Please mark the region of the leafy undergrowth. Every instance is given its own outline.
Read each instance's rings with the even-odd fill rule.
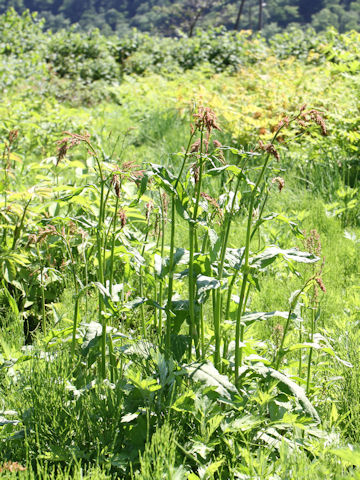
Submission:
[[[307,62],[277,55],[243,67],[237,74],[217,73],[202,64],[192,71],[124,77],[121,84],[86,85],[75,79],[54,78],[30,56],[24,68],[33,69],[28,89],[22,89],[18,64],[10,64],[3,77],[4,89],[1,111],[0,258],[2,276],[0,290],[0,469],[2,478],[267,479],[359,479],[360,377],[359,350],[360,293],[358,286],[360,243],[357,154],[359,115],[354,92],[358,87],[358,75],[325,58]]]

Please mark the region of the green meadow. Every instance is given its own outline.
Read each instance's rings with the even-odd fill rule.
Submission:
[[[46,32],[30,13],[19,16],[12,10],[0,17],[0,332],[0,472],[3,479],[112,479],[161,480],[252,479],[257,480],[360,479],[360,310],[359,97],[360,33],[339,34],[331,29],[315,37],[300,31],[301,43],[279,33],[270,43],[249,32],[227,33],[217,30],[200,33],[189,39],[154,38],[137,32],[121,40],[98,33]]]

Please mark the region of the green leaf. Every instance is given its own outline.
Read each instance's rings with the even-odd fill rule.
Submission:
[[[285,260],[289,262],[310,263],[316,263],[320,258],[311,253],[305,252],[300,251],[296,249],[291,249],[285,250],[280,248],[276,246],[270,246],[260,253],[250,258],[249,263],[252,268],[256,268],[261,270],[265,268],[276,260],[280,256]]]
[[[2,286],[4,290],[5,294],[6,297],[9,303],[9,305],[13,313],[18,317],[19,317],[19,310],[17,304],[15,300],[11,295],[8,289],[7,288],[4,280],[2,280]]]
[[[222,429],[224,433],[235,433],[239,431],[249,431],[261,424],[263,420],[252,415],[243,415],[243,416],[222,424]]]
[[[330,452],[338,457],[352,465],[356,465],[356,466],[360,467],[360,449],[355,449],[355,450],[348,448],[344,448],[342,449],[334,449],[330,450]]]
[[[215,168],[209,169],[207,172],[207,174],[212,176],[216,176],[226,171],[231,173],[235,175],[237,177],[239,176],[245,179],[246,178],[242,170],[238,166],[230,164],[231,165],[227,165]]]
[[[256,321],[265,321],[273,318],[274,317],[278,317],[282,318],[287,319],[289,314],[288,312],[276,311],[272,311],[274,312],[261,312],[247,313],[243,315],[242,314],[241,321],[242,323],[249,326],[250,325]],[[296,319],[297,317],[295,313],[294,313],[290,315],[292,319]]]
[[[224,462],[224,459],[211,463],[206,469],[206,474],[211,476],[215,474]]]
[[[8,259],[5,259],[3,263],[3,271],[4,279],[9,283],[11,283],[16,277],[16,268],[14,262]]]
[[[59,198],[59,201],[68,201],[74,197],[81,194],[83,191],[89,188],[97,192],[97,187],[93,184],[88,184],[83,186],[75,188],[76,187],[67,187],[67,190],[73,191],[72,192]]]
[[[205,276],[203,275],[199,275],[196,280],[197,292],[197,299],[200,304],[205,302],[208,297],[209,291],[212,290],[216,289],[220,287],[220,281],[214,278]]]
[[[275,219],[278,221],[280,221],[289,225],[294,235],[299,238],[303,238],[303,234],[296,223],[290,220],[284,215],[280,213],[272,212],[272,213],[259,219],[255,224],[252,232],[251,237],[252,238],[255,233],[260,226],[262,224],[268,221]]]
[[[187,335],[183,335],[173,334],[171,336],[171,348],[172,356],[180,363],[185,353],[188,349],[189,343],[189,338],[191,338]],[[179,331],[179,329],[175,327],[172,331]]]
[[[195,394],[193,391],[189,391],[177,398],[173,404],[172,404],[171,408],[179,412],[190,412],[194,411],[194,406]]]
[[[244,253],[245,249],[243,248],[238,249],[232,248],[228,248],[226,249],[225,258],[225,265],[229,268],[236,269],[234,270],[239,270],[241,267],[243,260]]]
[[[320,422],[320,418],[317,412],[307,397],[303,388],[298,385],[292,380],[284,374],[270,367],[262,365],[255,365],[253,366],[245,366],[240,369],[241,371],[240,375],[242,376],[248,372],[253,372],[262,377],[268,380],[273,379],[277,381],[277,387],[286,393],[290,394],[297,399],[304,410],[308,414],[318,422]]]
[[[196,474],[193,473],[190,473],[187,478],[187,480],[200,480],[200,476],[199,478]]]
[[[222,396],[230,399],[232,395],[237,393],[237,389],[230,381],[226,375],[220,374],[216,368],[210,363],[199,363],[195,362],[184,367],[190,378],[197,382],[200,382],[207,386],[215,387],[215,390]]]
[[[149,164],[152,169],[154,176],[154,177],[165,191],[166,191],[170,194],[172,194],[176,193],[175,187],[176,177],[172,174],[170,173],[168,169],[161,165],[153,164]]]

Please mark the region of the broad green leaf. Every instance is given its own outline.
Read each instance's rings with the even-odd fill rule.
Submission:
[[[9,303],[11,309],[14,314],[18,319],[19,315],[19,310],[17,304],[15,300],[11,295],[8,289],[7,288],[4,280],[2,280],[2,287],[5,293],[5,295]]]
[[[197,382],[200,382],[207,386],[215,387],[215,389],[220,395],[224,397],[231,398],[232,395],[237,393],[237,389],[235,387],[230,381],[226,375],[220,374],[216,368],[210,363],[199,363],[195,362],[184,367],[190,378]]]
[[[231,173],[237,177],[239,176],[245,179],[246,178],[242,170],[238,166],[229,164],[231,165],[220,166],[222,167],[213,168],[207,171],[207,174],[212,176],[216,176],[226,171]]]
[[[205,460],[206,460],[208,456],[214,449],[206,444],[202,442],[198,441],[194,441],[192,444],[190,450],[189,448],[189,453],[194,454],[192,455],[198,456],[198,455]]]
[[[272,246],[266,248],[260,253],[250,258],[249,262],[251,267],[256,268],[261,270],[265,268],[272,263],[279,257],[283,258],[287,261],[293,262],[308,263],[316,263],[320,258],[311,253],[305,252],[300,251],[296,249],[291,249],[285,250],[280,248],[276,246]]]
[[[255,224],[252,232],[251,237],[252,239],[254,235],[257,230],[260,226],[260,225],[264,223],[272,220],[275,219],[284,223],[290,226],[291,229],[293,234],[299,238],[303,238],[303,234],[296,223],[290,220],[284,215],[280,213],[272,212],[272,213],[259,219]]]
[[[225,433],[235,433],[239,431],[249,431],[260,425],[262,423],[262,419],[259,418],[252,415],[242,415],[235,419],[233,419],[227,422],[223,422],[222,427],[222,431]]]
[[[182,412],[190,412],[194,411],[194,404],[195,394],[193,391],[189,391],[177,398],[173,404],[172,403],[171,408],[177,411]]]
[[[196,280],[197,292],[197,299],[200,304],[205,302],[208,296],[210,290],[212,290],[216,289],[220,287],[220,281],[214,278],[205,276],[203,275],[199,275]]]
[[[307,397],[303,388],[298,385],[292,380],[284,374],[270,367],[262,365],[255,365],[251,366],[245,366],[240,369],[241,371],[240,375],[244,375],[248,372],[255,372],[256,374],[268,379],[275,379],[279,388],[286,393],[289,393],[297,399],[304,410],[308,414],[318,422],[320,422],[319,416],[317,412]]]
[[[206,469],[206,475],[208,475],[212,476],[216,473],[223,463],[224,463],[225,459],[222,459],[211,463]]]
[[[348,463],[360,467],[360,449],[343,448],[341,449],[334,449],[330,450],[330,452]]]
[[[241,318],[241,322],[246,325],[250,325],[256,321],[265,321],[273,318],[274,317],[278,317],[282,318],[287,319],[289,314],[288,312],[276,311],[272,311],[274,312],[263,312],[245,313]],[[292,319],[296,319],[298,317],[294,313],[290,315]]]
[[[245,248],[236,249],[234,248],[228,248],[226,249],[225,258],[225,263],[228,268],[233,268],[231,269],[239,270],[241,267],[243,260],[243,259]]]
[[[97,187],[93,184],[88,184],[77,188],[73,187],[71,188],[67,187],[67,190],[69,190],[72,192],[59,198],[59,201],[65,201],[65,202],[71,199],[75,196],[80,195],[83,191],[87,189],[91,189],[97,192]]]
[[[200,478],[195,474],[193,473],[191,473],[187,476],[187,480],[200,480]]]

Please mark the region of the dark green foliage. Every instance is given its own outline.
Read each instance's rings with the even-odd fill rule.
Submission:
[[[229,29],[234,28],[241,0],[220,1],[194,0],[144,0],[119,2],[98,0],[58,0],[54,1],[34,0],[5,0],[0,7],[0,13],[5,12],[7,8],[12,7],[21,12],[26,9],[39,12],[46,20],[48,28],[59,29],[65,27],[70,23],[77,23],[85,30],[98,28],[107,34],[114,32],[123,35],[136,28],[142,31],[153,32],[169,35],[178,35],[180,31],[191,37],[197,27],[223,26]],[[264,28],[266,35],[271,35],[279,30],[294,24],[300,25],[311,24],[319,31],[333,25],[342,32],[353,28],[358,29],[360,12],[359,1],[324,0],[320,1],[280,0],[269,0],[263,6],[260,14],[258,0],[244,0],[239,24],[239,28],[257,30]]]

